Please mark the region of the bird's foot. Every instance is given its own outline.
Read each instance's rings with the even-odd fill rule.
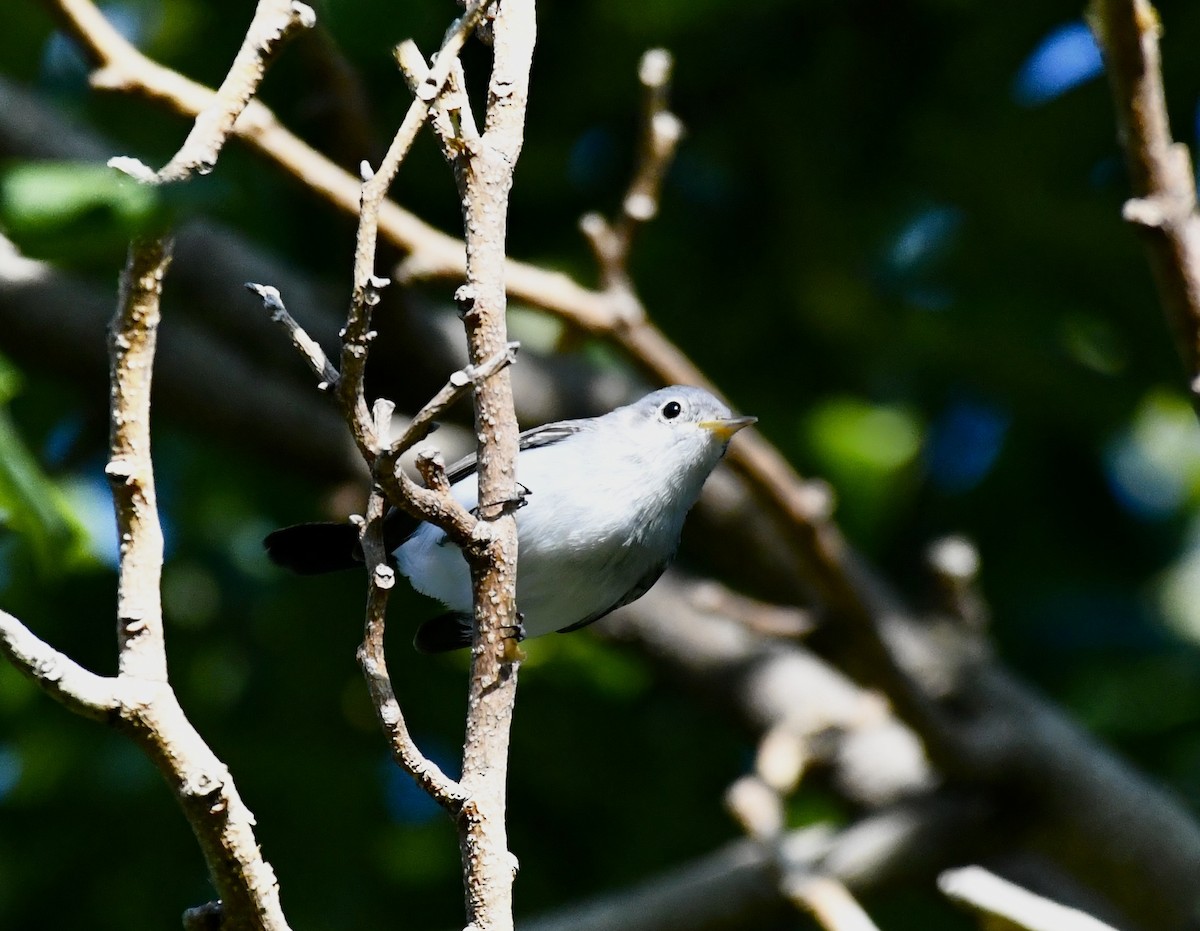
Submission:
[[[527,498],[531,493],[527,487],[518,483],[516,496],[508,499],[479,505],[470,512],[476,517],[482,517],[485,509],[492,513],[492,519],[507,514],[514,513],[528,504]]]
[[[524,615],[518,611],[516,616],[517,624],[500,628],[502,639],[502,657],[505,663],[514,663],[523,662],[526,658],[526,653],[519,645],[527,636],[523,623]]]

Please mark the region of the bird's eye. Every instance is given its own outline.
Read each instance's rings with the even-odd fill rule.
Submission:
[[[661,411],[664,418],[669,420],[677,418],[682,413],[682,407],[678,401],[671,401],[664,405]]]

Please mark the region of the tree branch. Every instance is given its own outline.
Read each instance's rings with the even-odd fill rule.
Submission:
[[[642,56],[638,73],[645,92],[640,146],[634,174],[624,199],[619,217],[611,224],[599,213],[587,213],[580,221],[580,227],[591,247],[599,267],[602,289],[631,321],[644,319],[645,311],[635,294],[628,271],[628,262],[634,235],[639,227],[657,215],[661,188],[683,132],[683,124],[668,108],[670,80],[673,63],[670,53],[664,49],[651,49]]]
[[[309,335],[297,322],[288,311],[277,288],[250,282],[244,286],[249,290],[259,296],[272,321],[283,327],[297,351],[303,356],[310,368],[319,379],[318,386],[320,390],[329,390],[338,384],[339,374],[318,342]]]
[[[120,699],[115,680],[95,674],[38,638],[16,618],[0,610],[0,648],[11,663],[50,696],[75,713],[99,721],[108,721],[120,710]]]
[[[387,666],[384,642],[386,608],[389,595],[395,581],[395,571],[389,564],[383,544],[382,522],[388,506],[383,490],[376,486],[369,497],[362,538],[365,564],[370,567],[366,626],[363,640],[357,655],[378,717],[390,744],[393,756],[399,766],[411,775],[418,785],[453,816],[458,816],[467,797],[459,783],[449,777],[420,751],[410,733],[401,707],[396,697]],[[381,414],[377,427],[386,436],[386,414]]]
[[[1028,891],[978,866],[970,866],[945,871],[938,879],[938,887],[950,899],[986,917],[989,927],[1005,928],[1010,926],[1031,931],[1116,931],[1112,927],[1085,913],[1062,905]]]
[[[1159,297],[1176,337],[1188,374],[1193,402],[1200,410],[1200,219],[1196,212],[1196,186],[1188,148],[1172,140],[1162,80],[1159,41],[1161,26],[1157,13],[1147,0],[1092,0],[1087,17],[1103,52],[1115,107],[1118,134],[1128,167],[1134,195],[1124,206],[1123,217],[1142,231]]]
[[[506,368],[475,388],[475,425],[480,444],[478,464],[479,516],[490,531],[482,548],[466,550],[471,567],[475,617],[462,780],[471,797],[460,834],[467,893],[467,915],[472,928],[505,930],[513,928],[512,886],[517,864],[509,850],[505,820],[509,740],[521,654],[510,634],[520,625],[516,607],[517,547],[516,526],[510,502],[516,499],[516,464],[518,436],[511,382]],[[505,268],[508,210],[513,173],[523,145],[530,70],[536,37],[535,0],[505,0],[496,13],[492,31],[493,61],[488,88],[484,131],[476,147],[465,148],[454,164],[463,210],[466,250],[466,281],[457,296],[463,315],[471,364],[479,367],[507,348]]]
[[[703,857],[634,885],[566,906],[517,925],[521,931],[670,931],[684,927],[692,931],[729,931],[751,927],[773,927],[785,913],[776,862],[756,841],[744,839],[732,842]],[[985,836],[995,828],[987,822],[983,807],[969,797],[938,795],[908,800],[869,815],[837,832],[823,825],[787,832],[780,841],[790,870],[824,874],[843,885],[856,896],[920,879],[956,859],[968,838]]]
[[[1068,857],[1097,868],[1101,883],[1150,926],[1170,927],[1192,912],[1200,833],[1179,806],[1068,723],[1059,712],[1015,682],[980,652],[978,642],[964,630],[918,623],[857,560],[830,518],[831,502],[821,484],[802,481],[774,449],[752,434],[730,450],[729,461],[757,493],[763,512],[775,514],[790,543],[792,562],[816,591],[829,618],[843,622],[872,680],[880,683],[899,712],[925,740],[930,752],[951,777],[988,781],[1031,793],[1080,842]],[[651,323],[631,321],[605,294],[583,288],[567,278],[509,261],[506,267],[509,295],[550,310],[585,331],[609,338],[658,380],[708,385],[695,366]],[[265,109],[252,106],[235,129],[251,146],[347,212],[357,212],[360,186],[281,129]],[[380,205],[379,234],[411,252],[402,271],[407,277],[461,275],[464,261],[461,242],[437,233],[386,201]],[[141,92],[184,113],[205,98],[205,90],[138,57],[133,63]],[[1155,853],[1128,869],[1129,845]],[[1096,812],[1110,813],[1097,822]]]
[[[187,118],[194,118],[210,104],[215,92],[145,57],[116,31],[90,0],[44,0],[94,65],[93,85],[145,98]],[[359,216],[362,181],[339,167],[281,126],[271,111],[258,100],[250,100],[232,133],[303,186],[351,216]],[[400,278],[460,278],[465,272],[464,243],[435,229],[389,200],[382,200],[379,209],[379,232],[387,241],[410,254]],[[511,260],[506,261],[507,292],[518,300],[559,313],[586,329],[605,330],[611,315],[610,303],[603,295],[578,285],[569,276]]]
[[[164,239],[153,239],[133,243],[122,279],[118,309],[110,326],[109,345],[111,363],[110,458],[105,469],[113,494],[121,556],[117,600],[119,675],[166,683],[168,679],[161,621],[160,581],[163,558],[163,539],[158,517],[151,456],[149,415],[152,371],[160,316],[160,301],[163,278],[171,260],[171,244]]]
[[[109,160],[110,165],[140,181],[150,183],[166,183],[184,180],[194,173],[209,174],[215,167],[219,153],[239,116],[254,96],[270,61],[285,41],[301,29],[311,28],[316,22],[314,10],[297,0],[260,0],[241,46],[225,78],[210,102],[197,116],[193,127],[181,147],[163,168],[155,172],[134,157],[117,157]],[[101,71],[92,80],[102,86],[107,76]]]
[[[451,29],[432,67],[421,77],[414,100],[377,173],[365,170],[354,269],[354,289],[343,337],[340,374],[308,350],[309,344],[270,289],[253,286],[326,382],[335,381],[342,411],[376,482],[361,539],[370,575],[366,632],[360,658],[376,708],[398,762],[445,807],[458,815],[469,920],[475,928],[511,928],[514,861],[508,850],[504,818],[508,746],[519,656],[501,632],[518,628],[515,605],[516,531],[508,502],[515,498],[516,419],[507,368],[515,348],[506,338],[504,272],[507,207],[513,169],[521,148],[535,27],[532,1],[507,3],[494,23],[494,61],[489,89],[486,130],[475,149],[464,150],[456,167],[464,209],[467,283],[458,291],[468,338],[469,367],[457,374],[395,443],[389,441],[390,405],[377,403],[374,418],[367,413],[363,382],[371,338],[370,312],[385,281],[373,272],[382,199],[451,69],[464,37],[480,20],[488,0],[478,0]],[[384,610],[394,576],[383,547],[384,490],[401,506],[440,526],[461,546],[471,567],[475,609],[475,633],[461,784],[454,783],[422,756],[410,737],[387,673],[383,652]],[[419,462],[427,488],[421,489],[396,468],[396,458],[428,429],[434,415],[469,387],[474,387],[478,451],[479,521],[468,515],[452,496],[440,459],[427,458]]]
[[[353,294],[343,338],[340,395],[344,409],[354,412],[352,428],[356,442],[369,461],[381,443],[380,438],[371,436],[363,385],[368,342],[371,337],[370,323],[371,307],[378,301],[377,290],[388,283],[374,273],[381,207],[399,167],[428,116],[431,104],[441,89],[466,38],[480,21],[491,0],[475,0],[449,29],[432,67],[426,75],[379,168],[372,172],[364,169],[355,252]]]
[[[119,677],[122,688],[121,726],[133,735],[171,783],[199,841],[226,916],[223,928],[286,929],[273,872],[262,858],[252,830],[254,818],[242,802],[226,768],[189,723],[168,683],[159,586],[162,563],[162,537],[155,497],[150,446],[151,382],[163,276],[170,261],[170,246],[162,240],[133,242],[121,285],[121,299],[111,328],[110,347],[112,362],[111,456],[106,472],[112,485],[121,549],[118,598]]]
[[[169,247],[163,240],[134,241],[121,284],[121,299],[110,330],[111,376],[111,456],[106,471],[112,485],[120,540],[118,607],[119,674],[114,680],[93,675],[37,639],[11,616],[0,612],[0,645],[16,667],[64,705],[85,716],[107,721],[132,736],[170,783],[205,856],[211,880],[221,900],[222,928],[287,931],[273,872],[262,856],[253,832],[254,817],[242,801],[227,770],[188,721],[168,683],[159,589],[162,560],[162,536],[155,499],[149,432],[151,385],[162,279],[170,260]]]
[[[880,931],[862,907],[841,882],[828,876],[814,875],[801,877],[785,883],[785,890],[796,905],[809,912],[826,931]]]

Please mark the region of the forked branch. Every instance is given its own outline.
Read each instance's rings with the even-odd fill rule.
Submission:
[[[0,646],[13,664],[54,698],[79,714],[106,721],[130,735],[160,770],[175,793],[203,852],[220,903],[206,908],[219,918],[221,929],[287,930],[273,871],[263,857],[253,831],[254,817],[239,796],[231,775],[187,719],[168,681],[159,587],[162,563],[162,537],[155,497],[150,445],[150,393],[162,281],[170,259],[170,244],[160,238],[133,242],[122,281],[120,302],[109,333],[112,364],[111,453],[106,472],[112,485],[120,540],[120,564],[117,602],[119,655],[117,677],[96,676],[37,638],[13,616],[0,612]]]

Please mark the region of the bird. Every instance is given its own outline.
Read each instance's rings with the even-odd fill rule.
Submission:
[[[552,422],[521,433],[516,464],[517,497],[514,512],[518,539],[516,602],[519,624],[518,639],[579,630],[647,593],[676,555],[685,518],[736,432],[756,422],[755,416],[734,417],[723,401],[699,387],[675,385],[651,392],[639,400],[596,417]],[[460,551],[436,525],[415,520],[393,507],[384,519],[384,539],[392,564],[417,590],[442,602],[448,611],[419,625],[413,643],[419,652],[440,653],[472,645],[473,605],[469,568]],[[301,523],[274,531],[263,541],[270,560],[299,574],[318,574],[363,564],[357,526],[349,523]],[[476,459],[472,454],[446,469],[454,498],[470,511],[478,507]]]

